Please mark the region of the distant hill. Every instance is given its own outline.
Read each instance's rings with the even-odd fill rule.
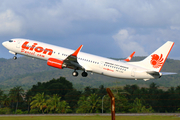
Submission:
[[[103,85],[107,87],[114,86],[122,86],[128,84],[136,84],[144,86],[146,86],[153,82],[157,83],[159,86],[163,86],[168,87],[175,86],[173,87],[180,85],[180,74],[168,76],[164,76],[159,79],[152,80],[146,81],[140,80],[134,81],[136,80],[126,80],[108,77],[97,74],[93,74],[89,73],[88,77],[84,78],[80,75],[77,77],[73,77],[72,74],[73,70],[69,69],[64,69],[62,70],[50,67],[46,65],[46,61],[45,61],[34,59],[27,57],[21,57],[16,60],[0,58],[0,88],[4,89],[8,89],[18,85],[23,87],[24,89],[28,89],[33,85],[38,83],[36,82],[43,82],[48,81],[54,78],[57,78],[61,76],[65,77],[70,81],[73,83],[74,87],[80,90],[82,89],[86,86],[97,87],[101,85]],[[167,72],[173,72],[180,73],[180,60],[167,59],[166,63],[165,64],[162,69],[162,71]],[[133,57],[132,61],[141,60],[145,57]],[[83,71],[79,71],[80,74]]]

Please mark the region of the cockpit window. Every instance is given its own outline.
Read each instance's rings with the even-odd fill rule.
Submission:
[[[9,42],[13,42],[13,40],[9,40]]]

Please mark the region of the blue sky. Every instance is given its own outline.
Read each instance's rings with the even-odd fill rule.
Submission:
[[[110,1],[112,0],[12,0],[0,0],[0,41],[1,43],[12,38],[24,38],[31,39],[56,45],[73,49],[77,49],[82,44],[84,45],[82,51],[93,54],[105,57],[124,58],[130,55],[135,50],[135,56],[146,56],[151,53],[167,41],[174,41],[175,44],[168,58],[180,59],[180,53],[179,55],[180,47],[180,1],[162,0],[116,0]],[[9,58],[14,57],[1,44],[0,49],[0,58]]]

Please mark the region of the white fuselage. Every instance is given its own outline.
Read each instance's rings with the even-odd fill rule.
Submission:
[[[134,65],[129,62],[123,62],[110,59],[89,54],[83,52],[79,52],[77,56],[77,60],[80,65],[85,71],[92,72],[104,75],[118,78],[131,79],[152,79],[160,77],[158,76],[153,76],[147,73],[148,69],[144,68],[146,67],[138,66]],[[48,44],[36,41],[24,39],[12,39],[13,42],[8,42],[10,41],[3,42],[3,46],[5,46],[10,52],[15,54],[19,54],[35,58],[40,59],[47,61],[50,58],[55,58],[61,60],[67,59],[67,55],[68,56],[74,52],[74,50],[69,49]],[[31,47],[34,45],[36,47]]]

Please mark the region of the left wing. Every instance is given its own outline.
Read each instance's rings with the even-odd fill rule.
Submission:
[[[124,60],[124,61],[129,62],[132,58],[135,53],[134,51],[130,56],[125,59]]]

